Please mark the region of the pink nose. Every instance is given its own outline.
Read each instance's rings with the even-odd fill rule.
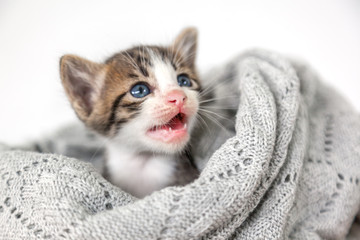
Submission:
[[[177,106],[181,107],[183,106],[186,99],[186,96],[184,92],[179,90],[173,90],[168,93],[167,93],[166,97],[167,101],[169,104],[173,104]]]

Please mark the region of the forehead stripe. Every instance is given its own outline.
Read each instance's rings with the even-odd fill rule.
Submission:
[[[140,77],[136,74],[130,73],[129,72],[128,77],[132,78],[136,78]]]
[[[146,68],[145,68],[141,65],[139,65],[139,69],[142,74],[146,77],[149,77],[149,74]]]

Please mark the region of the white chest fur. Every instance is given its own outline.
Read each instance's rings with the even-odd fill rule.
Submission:
[[[143,197],[156,190],[162,189],[162,188],[167,186],[173,179],[173,173],[175,169],[175,161],[174,156],[169,155],[151,154],[141,154],[131,151],[131,149],[124,147],[119,144],[112,144],[107,146],[107,166],[112,182],[124,190],[138,197]]]

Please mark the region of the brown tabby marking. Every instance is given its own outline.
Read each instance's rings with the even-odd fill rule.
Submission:
[[[193,28],[187,28],[180,33],[172,45],[168,47],[156,46],[137,46],[113,55],[103,63],[97,63],[72,55],[64,55],[60,61],[60,71],[62,83],[73,108],[78,116],[86,126],[109,138],[106,144],[107,159],[105,165],[108,180],[137,197],[142,197],[166,186],[187,184],[198,176],[198,171],[192,160],[188,144],[190,139],[191,133],[195,125],[200,103],[199,92],[201,87],[195,69],[195,60],[197,41],[197,31]],[[131,89],[136,85],[148,91],[143,95],[131,95]]]
[[[193,65],[189,64],[181,54],[172,48],[168,48],[155,46],[139,46],[118,53],[106,60],[104,64],[87,63],[89,74],[97,74],[101,71],[105,72],[104,82],[103,86],[100,90],[100,94],[92,109],[85,114],[81,111],[77,110],[76,104],[72,103],[77,100],[71,101],[73,106],[79,117],[84,121],[87,126],[107,136],[114,136],[119,128],[137,115],[141,110],[141,105],[147,98],[137,99],[128,94],[131,87],[140,82],[144,82],[151,86],[156,86],[156,80],[152,70],[151,53],[160,57],[164,61],[169,61],[177,73],[188,75],[195,83],[193,89],[199,91],[200,85]],[[63,77],[63,83],[65,87],[67,86],[65,72],[68,71],[65,62],[74,64],[77,69],[80,61],[85,61],[77,56],[66,55],[61,60],[61,73]],[[73,99],[74,97],[67,91],[69,98]]]

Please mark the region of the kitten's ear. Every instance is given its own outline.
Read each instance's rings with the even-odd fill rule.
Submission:
[[[174,42],[173,46],[175,49],[175,51],[179,51],[182,53],[186,63],[190,65],[192,67],[195,63],[196,54],[197,46],[197,37],[198,33],[196,28],[191,27],[189,28],[185,28],[177,37]]]
[[[72,106],[80,119],[84,121],[88,118],[92,111],[96,101],[100,95],[101,89],[103,85],[105,76],[105,65],[92,62],[88,60],[72,55],[64,55],[60,60],[60,72],[62,83],[65,89],[67,95],[70,101]]]

